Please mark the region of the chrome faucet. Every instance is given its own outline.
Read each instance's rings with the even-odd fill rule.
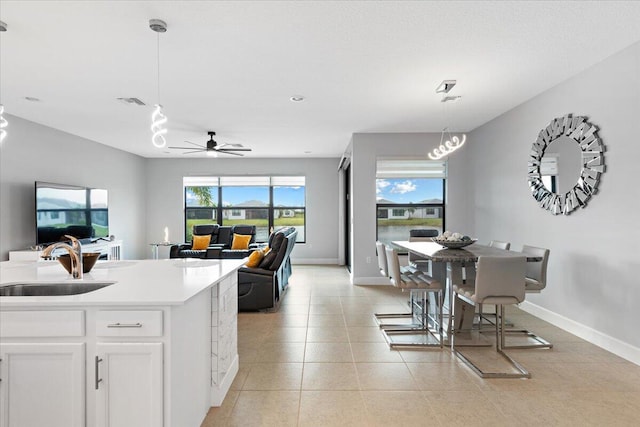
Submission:
[[[74,279],[82,279],[83,275],[83,261],[81,245],[77,238],[69,235],[63,236],[67,238],[73,243],[70,245],[66,243],[62,242],[55,243],[50,245],[44,249],[41,256],[44,258],[50,258],[52,253],[55,249],[60,248],[67,250],[69,253],[71,261],[71,274]]]

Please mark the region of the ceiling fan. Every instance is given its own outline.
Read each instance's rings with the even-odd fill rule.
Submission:
[[[219,153],[240,156],[245,156],[239,152],[253,151],[249,148],[242,147],[242,144],[219,144],[212,138],[217,134],[211,130],[207,132],[210,138],[206,143],[206,145],[201,145],[188,141],[184,141],[198,148],[190,147],[178,147],[170,146],[169,149],[177,149],[190,150],[183,153],[184,154],[190,154],[204,152],[208,155],[215,156]]]

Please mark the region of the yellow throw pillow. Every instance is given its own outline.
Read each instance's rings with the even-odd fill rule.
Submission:
[[[203,250],[208,248],[211,239],[211,235],[193,235],[192,250]]]
[[[234,233],[231,250],[247,250],[252,236],[250,235],[246,235],[236,234]]]
[[[247,267],[252,268],[257,268],[262,260],[264,256],[263,252],[259,250],[256,250],[250,254],[249,258],[246,264]]]

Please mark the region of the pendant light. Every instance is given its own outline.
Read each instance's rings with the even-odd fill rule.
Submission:
[[[4,116],[4,106],[0,101],[0,145],[3,141],[7,135],[6,127],[8,126],[8,122]],[[7,31],[7,24],[0,20],[0,33]],[[0,37],[0,52],[1,50],[1,41],[2,37]],[[1,75],[1,69],[0,71],[0,77]],[[0,63],[1,65],[1,60]]]
[[[432,160],[438,160],[452,153],[462,147],[466,141],[466,134],[462,134],[461,138],[450,133],[448,125],[442,129],[440,144],[437,148],[433,149],[427,156]],[[441,100],[444,110],[447,102],[452,102],[458,100],[462,96],[457,96],[447,95],[450,90],[456,85],[457,81],[455,80],[444,80],[436,89],[436,93],[442,93],[444,94]],[[444,117],[446,122],[446,113]]]
[[[164,147],[166,144],[165,136],[167,132],[165,126],[168,120],[162,110],[162,106],[160,102],[160,33],[163,33],[167,31],[167,23],[159,19],[151,19],[149,22],[149,26],[151,30],[157,33],[157,102],[154,106],[154,110],[152,114],[152,119],[151,130],[153,133],[152,138],[152,142],[155,147],[160,148]]]

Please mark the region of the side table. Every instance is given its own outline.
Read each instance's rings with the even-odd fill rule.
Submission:
[[[156,260],[159,259],[158,253],[159,249],[159,247],[163,247],[175,245],[177,243],[167,242],[162,242],[158,243],[152,243],[148,244],[152,247],[152,258]]]

